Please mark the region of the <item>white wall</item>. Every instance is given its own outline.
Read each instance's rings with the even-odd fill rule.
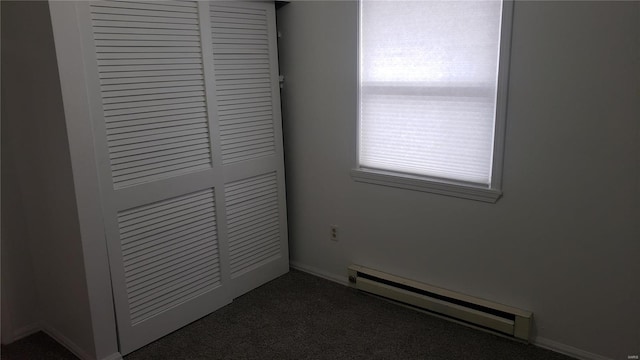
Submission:
[[[348,172],[355,164],[357,44],[357,2],[293,2],[278,10],[280,69],[286,80],[282,95],[290,234],[291,263],[344,280],[348,264],[355,263],[413,279],[534,311],[537,342],[585,356],[598,355],[618,359],[640,352],[640,132],[639,2],[516,2],[515,7],[504,177],[504,198],[492,204],[354,182]],[[339,242],[329,241],[329,224],[339,225]]]
[[[38,329],[37,301],[32,262],[29,247],[29,232],[20,189],[20,182],[16,175],[16,157],[11,146],[12,140],[10,135],[18,123],[4,120],[2,126],[1,152],[2,156],[1,203],[2,225],[1,232],[2,279],[1,283],[2,305],[2,344],[10,343],[21,337],[28,335]],[[8,56],[2,56],[2,87],[1,91],[3,95],[12,93],[12,88],[6,79],[10,76],[6,64]],[[6,35],[10,29],[11,21],[5,20],[3,11],[2,26],[0,33],[5,35],[2,39],[2,53],[6,54],[7,50],[11,50],[11,41],[7,41]],[[2,100],[2,118],[7,119],[7,102]]]
[[[28,231],[18,180],[14,175],[16,168],[14,162],[14,157],[8,146],[9,142],[7,124],[3,123],[1,144],[2,142],[2,177],[1,182],[2,190],[2,229],[1,237],[2,275],[2,340],[3,344],[11,343],[18,338],[28,335],[38,329],[37,299],[36,295],[32,260],[29,252]],[[2,86],[3,93],[11,90]]]
[[[2,154],[10,157],[15,168],[7,169],[3,160],[3,177],[8,169],[13,181],[18,184],[24,212],[39,302],[31,311],[39,316],[40,325],[80,355],[90,358],[95,351],[76,205],[57,65],[47,2],[10,2],[2,1],[2,118],[3,133]],[[3,292],[14,293],[14,301],[22,290],[20,286],[31,282],[29,271],[2,273]],[[20,247],[24,253],[24,233],[8,234],[7,239],[3,230],[3,251]],[[3,228],[10,221],[20,222],[19,212],[11,213],[13,209],[5,209],[5,188],[3,183]],[[9,301],[8,308],[11,317],[25,304],[19,304]],[[5,289],[5,276],[11,276],[7,283],[12,289]],[[28,256],[23,253],[25,263],[28,267]],[[15,219],[5,220],[5,214]]]

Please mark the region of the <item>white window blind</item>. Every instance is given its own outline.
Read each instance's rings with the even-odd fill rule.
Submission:
[[[384,1],[362,0],[360,7],[360,110],[359,137],[359,167],[491,186],[502,7],[502,1]]]

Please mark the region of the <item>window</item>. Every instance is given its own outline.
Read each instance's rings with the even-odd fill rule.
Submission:
[[[500,185],[506,92],[511,2],[495,1],[390,1],[360,0],[359,62],[360,80],[358,143],[358,166],[352,173],[355,180],[495,202],[500,195]]]

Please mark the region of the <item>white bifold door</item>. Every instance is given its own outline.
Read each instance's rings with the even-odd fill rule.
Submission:
[[[84,65],[84,74],[90,105],[104,219],[121,354],[126,354],[227,304],[234,298],[288,271],[288,261],[283,156],[275,31],[274,4],[264,2],[169,1],[103,1],[74,3],[68,21],[78,21]]]

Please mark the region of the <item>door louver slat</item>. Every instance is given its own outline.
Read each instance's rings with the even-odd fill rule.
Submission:
[[[180,252],[169,252],[152,260],[142,261],[134,267],[125,268],[127,276],[141,276],[150,273],[154,273],[158,270],[178,262],[183,265],[197,256],[201,254],[208,248],[208,244],[194,244],[184,245]],[[216,257],[211,254],[207,257],[211,260],[216,260]],[[216,250],[212,246],[211,251]],[[166,263],[160,262],[158,261],[166,261]]]
[[[164,233],[163,236],[148,240],[143,240],[136,243],[122,244],[123,256],[135,256],[137,252],[141,252],[156,246],[161,246],[165,243],[170,243],[175,237],[190,236],[193,234],[199,234],[215,228],[212,224],[207,223],[205,218],[205,220],[196,221],[191,224],[191,228],[186,230],[182,229],[175,229]]]
[[[200,236],[207,235],[215,231],[215,228],[210,226],[195,230],[185,234],[175,235],[171,237],[163,237],[149,241],[137,247],[123,253],[123,257],[128,259],[141,258],[148,256],[149,253],[159,251],[168,251],[174,248],[174,240],[176,237],[188,239],[189,243],[200,240]]]
[[[183,302],[196,297],[209,290],[201,284],[211,281],[220,275],[217,273],[212,273],[207,276],[201,276],[197,278],[192,278],[171,289],[173,295],[165,299],[160,299],[156,298],[150,302],[148,307],[142,307],[142,311],[140,307],[132,308],[132,322],[135,324],[156,314],[161,313]]]
[[[139,123],[150,124],[155,121],[162,122],[177,120],[187,117],[190,118],[197,116],[199,117],[206,116],[206,109],[203,105],[202,107],[194,107],[187,109],[182,108],[154,111],[149,111],[141,113],[131,113],[110,117],[110,122],[106,124],[106,128],[109,129],[117,127],[125,127],[135,125]],[[199,115],[193,115],[197,113]]]
[[[202,252],[187,259],[175,258],[170,262],[168,262],[161,267],[154,268],[146,271],[140,272],[134,275],[130,275],[131,278],[130,283],[135,286],[139,282],[146,281],[155,277],[158,278],[162,275],[172,273],[183,267],[192,266],[202,263],[208,263],[211,258],[211,254],[207,252]],[[176,260],[180,259],[180,261]]]

